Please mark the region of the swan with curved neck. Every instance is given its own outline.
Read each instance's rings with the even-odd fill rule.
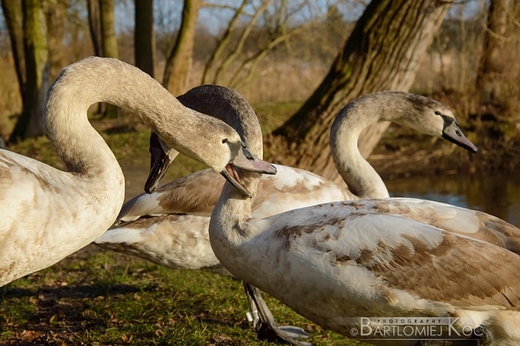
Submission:
[[[375,123],[381,121],[390,121],[416,130],[422,133],[450,141],[472,152],[477,152],[477,147],[467,139],[461,130],[451,110],[439,102],[428,97],[396,91],[384,91],[363,96],[351,102],[339,112],[331,126],[330,137],[331,155],[338,171],[349,188],[345,200],[372,198],[388,198],[389,194],[384,182],[375,170],[361,154],[358,147],[358,140],[363,130]],[[156,189],[160,180],[175,157],[177,152],[168,148],[157,135],[152,133],[150,149],[152,153],[151,171],[145,186],[146,192],[151,193]],[[277,176],[272,179],[283,179]]]
[[[462,328],[485,331],[485,336],[496,342],[520,342],[520,275],[517,269],[520,264],[520,256],[487,240],[494,234],[508,247],[510,235],[518,243],[520,230],[490,215],[439,203],[408,199],[387,199],[329,203],[293,210],[262,219],[251,218],[252,200],[226,182],[210,221],[210,241],[217,258],[235,276],[261,289],[320,326],[350,337],[362,337],[351,332],[352,328],[360,329],[361,317],[451,317],[461,319],[452,326],[460,332]],[[260,177],[258,173],[236,172],[251,195],[255,195]],[[253,152],[261,157],[261,143],[247,142]]]
[[[102,138],[87,121],[87,110],[90,105],[97,102],[108,102],[133,112],[162,137],[167,145],[189,156],[206,164],[226,177],[244,191],[234,178],[228,174],[230,165],[239,165],[247,169],[270,171],[271,167],[248,152],[236,131],[219,120],[186,108],[155,80],[140,70],[118,60],[92,57],[71,65],[63,70],[48,92],[44,118],[49,139],[69,171],[61,171],[30,158],[5,150],[0,150],[0,287],[20,277],[51,265],[88,244],[110,227],[114,221],[123,202],[124,194],[124,177],[118,162]],[[205,140],[193,140],[205,132]]]
[[[424,96],[395,91],[387,91],[370,94],[359,98],[351,102],[341,110],[331,126],[330,141],[331,155],[338,171],[356,199],[373,198],[388,198],[389,194],[384,182],[375,170],[361,154],[358,147],[359,136],[364,129],[379,121],[391,121],[429,135],[446,139],[468,150],[476,152],[477,148],[466,138],[460,129],[452,112],[440,102]]]
[[[222,269],[211,248],[208,232],[210,215],[223,186],[223,179],[212,170],[204,170],[179,179],[161,188],[151,195],[143,193],[125,204],[118,218],[119,224],[108,231],[96,240],[94,243],[104,248],[138,256],[173,269]],[[254,215],[258,217],[268,216],[283,211],[332,200],[342,200],[347,198],[344,189],[312,173],[277,165],[278,175],[263,175],[262,185],[265,191],[257,196]],[[248,102],[236,91],[216,85],[204,85],[192,89],[178,98],[185,106],[238,125],[236,129],[243,139],[261,136],[257,116]],[[258,320],[253,320],[254,329],[265,331],[269,330],[282,339],[299,345],[305,344],[293,337],[302,335],[287,333],[287,328],[277,326],[259,291],[246,284],[246,291],[249,295],[251,310],[254,316],[258,312]],[[163,151],[160,141],[153,135],[151,141],[152,161],[151,176],[155,177],[164,172],[162,165],[167,164],[176,155],[176,151],[169,151],[170,156],[162,155]],[[290,331],[298,331],[294,327]]]

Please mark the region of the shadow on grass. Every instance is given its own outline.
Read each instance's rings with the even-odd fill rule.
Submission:
[[[78,299],[87,298],[92,298],[102,296],[108,297],[109,295],[133,293],[155,289],[152,287],[144,288],[126,284],[94,284],[90,285],[73,286],[51,287],[43,287],[38,289],[12,288],[0,288],[0,295],[5,301],[14,298],[19,298],[31,296],[42,295],[46,296],[48,295],[53,296],[59,299],[64,298],[74,298]]]

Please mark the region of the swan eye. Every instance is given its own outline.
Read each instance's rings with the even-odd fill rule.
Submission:
[[[441,114],[441,112],[439,111],[435,111],[434,114],[440,116]]]

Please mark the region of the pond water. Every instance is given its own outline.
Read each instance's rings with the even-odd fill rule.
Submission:
[[[400,197],[411,197],[432,200],[478,210],[494,215],[511,223],[520,228],[520,177],[509,174],[495,173],[484,175],[449,175],[402,178],[385,181],[391,196]]]

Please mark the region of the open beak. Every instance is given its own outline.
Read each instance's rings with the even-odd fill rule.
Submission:
[[[151,156],[150,169],[148,178],[145,184],[145,192],[149,194],[154,192],[157,188],[161,179],[163,178],[168,168],[173,161],[178,152],[175,151],[170,155],[166,153],[157,134],[153,131],[150,137],[150,145],[149,149]]]
[[[445,128],[444,126],[442,137],[447,140],[475,153],[476,153],[478,149],[472,142],[468,140],[459,127],[457,123],[454,120],[450,119],[445,121]]]
[[[252,195],[243,184],[243,175],[241,170],[265,174],[276,174],[277,170],[275,166],[258,158],[253,155],[244,147],[242,147],[238,154],[225,168],[221,173],[230,183],[242,193],[248,197],[252,197]]]

